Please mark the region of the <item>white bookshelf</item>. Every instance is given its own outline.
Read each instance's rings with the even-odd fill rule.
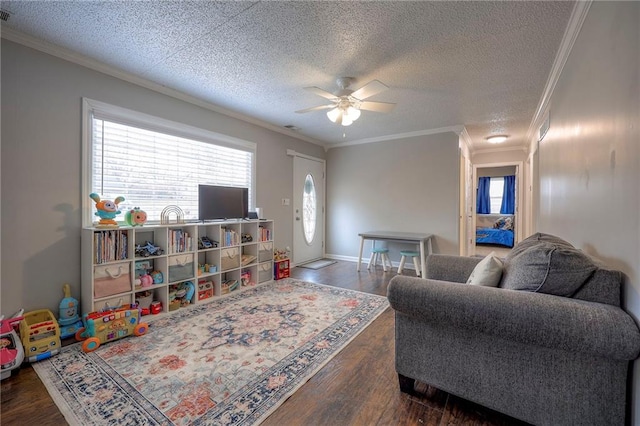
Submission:
[[[162,313],[170,312],[170,302],[177,290],[189,288],[188,282],[192,282],[195,290],[188,304],[204,303],[224,295],[225,282],[238,282],[236,292],[246,287],[273,280],[273,237],[274,225],[272,220],[244,220],[240,221],[223,221],[131,227],[127,226],[110,229],[90,227],[82,230],[82,261],[81,306],[82,314],[103,309],[106,305],[113,306],[134,303],[149,290],[153,300],[162,302]],[[163,254],[146,257],[136,257],[136,245],[144,245],[148,240],[162,249]],[[150,272],[159,272],[162,276],[162,281],[143,288],[138,280],[143,270]],[[203,236],[216,243],[214,247],[204,247],[198,243]],[[206,264],[210,269],[202,269]],[[247,285],[243,285],[243,277]],[[212,297],[204,297],[211,293]]]

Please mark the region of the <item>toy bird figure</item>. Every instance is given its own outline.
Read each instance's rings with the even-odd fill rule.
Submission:
[[[121,213],[117,205],[125,200],[125,198],[121,196],[117,197],[114,201],[108,200],[101,200],[100,196],[94,192],[89,195],[95,202],[97,211],[96,211],[95,215],[101,218],[96,227],[118,227],[118,223],[114,220],[117,215]]]

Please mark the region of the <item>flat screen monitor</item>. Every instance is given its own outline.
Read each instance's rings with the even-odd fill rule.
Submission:
[[[248,217],[248,188],[206,185],[199,184],[199,196],[198,200],[199,210],[199,220],[241,219]]]

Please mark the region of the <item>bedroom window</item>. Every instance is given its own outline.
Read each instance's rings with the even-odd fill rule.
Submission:
[[[115,219],[122,222],[126,208],[139,207],[146,212],[150,222],[159,222],[161,212],[167,205],[177,205],[184,211],[186,220],[198,220],[198,184],[222,185],[249,188],[249,210],[254,204],[255,144],[230,137],[90,100],[84,98],[83,107],[84,122],[83,207],[83,226],[92,226],[94,205],[88,194],[95,192],[107,200],[122,196],[126,199],[119,207],[123,213]]]
[[[490,214],[500,214],[500,211],[503,197],[504,183],[504,177],[492,177],[490,181],[490,185],[489,189],[490,195]]]

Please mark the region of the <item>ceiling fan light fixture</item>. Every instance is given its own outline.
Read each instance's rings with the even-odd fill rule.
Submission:
[[[335,123],[338,119],[341,114],[341,113],[340,109],[336,107],[327,112],[327,116],[331,121]]]
[[[491,136],[486,138],[487,142],[494,144],[498,144],[503,142],[506,141],[507,137],[506,135],[494,135],[496,136]]]
[[[342,124],[342,126],[348,126],[352,124],[354,120],[347,114],[346,115],[346,110],[342,115],[342,120],[340,124]]]
[[[354,106],[349,106],[346,111],[347,115],[348,114],[352,121],[356,121],[360,116],[361,115],[361,111],[359,109],[352,107]]]

